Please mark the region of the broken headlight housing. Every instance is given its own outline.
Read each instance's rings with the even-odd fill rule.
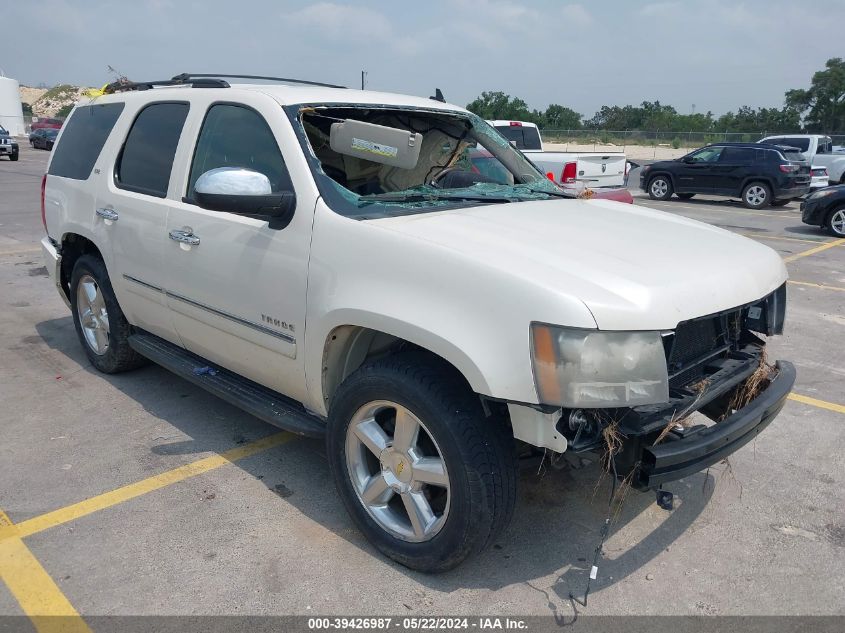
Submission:
[[[657,331],[624,332],[574,329],[533,322],[531,328],[532,362],[535,384],[541,403],[569,408],[594,407],[625,407],[664,402],[669,400],[667,363],[661,333]]]

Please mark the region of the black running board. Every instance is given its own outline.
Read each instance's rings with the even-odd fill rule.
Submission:
[[[252,415],[266,422],[299,435],[320,438],[325,436],[325,424],[322,419],[307,412],[301,404],[261,385],[211,363],[199,356],[147,332],[140,332],[129,336],[129,344],[138,353],[188,381]]]

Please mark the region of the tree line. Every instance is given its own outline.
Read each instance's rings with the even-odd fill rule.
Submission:
[[[590,118],[586,118],[571,108],[553,103],[544,110],[530,109],[524,100],[498,91],[485,92],[467,105],[467,109],[486,119],[504,119],[530,121],[542,128],[564,130],[586,129],[716,133],[725,132],[793,132],[822,133],[845,132],[845,61],[841,58],[833,58],[826,61],[825,68],[813,74],[810,89],[795,89],[786,91],[783,108],[757,108],[745,106],[717,117],[712,112],[681,114],[673,106],[662,104],[658,101],[644,101],[638,106],[604,106]]]

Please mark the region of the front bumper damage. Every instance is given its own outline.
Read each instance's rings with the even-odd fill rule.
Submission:
[[[668,403],[615,410],[599,410],[590,412],[594,430],[591,441],[579,443],[570,439],[569,449],[578,452],[607,452],[603,430],[614,424],[614,434],[618,439],[618,448],[613,457],[617,474],[634,488],[645,491],[703,470],[727,457],[756,437],[779,413],[795,382],[796,372],[792,363],[778,360],[765,384],[748,403],[737,409],[733,408],[738,393],[746,387],[764,361],[763,345],[748,343],[742,348],[709,363],[706,375],[694,388],[674,390]],[[567,418],[564,414],[558,427],[572,438],[572,428],[562,429]],[[697,420],[692,417],[694,413],[704,414]]]

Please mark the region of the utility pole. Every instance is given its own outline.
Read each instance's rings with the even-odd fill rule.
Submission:
[[[364,69],[361,72],[361,89],[364,90],[365,88],[365,77],[367,73]]]

